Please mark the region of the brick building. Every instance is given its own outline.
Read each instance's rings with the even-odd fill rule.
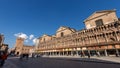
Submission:
[[[3,34],[0,34],[0,51],[3,51],[7,53],[8,51],[8,44],[5,44],[4,41],[5,38]]]
[[[4,35],[2,34],[0,34],[0,45],[1,47],[4,41]]]
[[[30,54],[30,50],[34,48],[33,46],[25,45],[24,44],[24,39],[23,38],[19,38],[19,36],[16,40],[15,49],[15,53],[16,55],[25,54]]]
[[[85,27],[86,25],[86,29],[84,29],[77,31],[75,29],[68,27],[62,26],[57,30],[55,35],[43,35],[43,36],[39,38],[39,46],[38,44],[36,52],[45,55],[78,55],[85,56],[89,54],[90,56],[94,56],[99,54],[101,56],[112,56],[110,55],[116,56],[114,55],[119,56],[120,52],[120,21],[117,17],[116,14],[116,10],[105,10],[101,11],[97,11],[95,12],[86,19],[84,21]]]

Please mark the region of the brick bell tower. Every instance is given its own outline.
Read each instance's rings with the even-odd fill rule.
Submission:
[[[16,55],[20,55],[22,52],[22,50],[24,42],[24,38],[17,37],[15,47],[15,53]]]

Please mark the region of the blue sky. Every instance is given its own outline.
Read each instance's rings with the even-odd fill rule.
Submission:
[[[84,0],[0,0],[0,33],[3,33],[5,37],[5,41],[4,42],[8,44],[10,48],[13,47],[16,41],[16,35],[19,35],[20,33],[24,34],[27,38],[27,41],[24,43],[28,45],[33,45],[33,44],[32,40],[41,36],[44,34],[52,35],[55,34],[56,30],[61,26],[66,26],[77,29],[78,30],[85,28],[83,21],[85,19],[94,12],[96,11],[103,10],[107,10],[116,9],[117,13],[117,16],[120,17],[120,0]],[[28,39],[30,35],[31,36],[33,37],[30,39]]]

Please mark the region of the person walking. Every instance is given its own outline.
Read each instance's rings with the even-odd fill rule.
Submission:
[[[88,58],[90,58],[90,54],[88,52]]]
[[[6,60],[8,56],[6,52],[2,51],[0,53],[0,66],[2,67],[4,65],[5,61]]]

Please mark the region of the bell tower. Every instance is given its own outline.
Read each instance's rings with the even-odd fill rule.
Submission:
[[[22,50],[24,42],[24,38],[17,37],[15,47],[15,53],[16,55],[20,55],[22,52]]]

